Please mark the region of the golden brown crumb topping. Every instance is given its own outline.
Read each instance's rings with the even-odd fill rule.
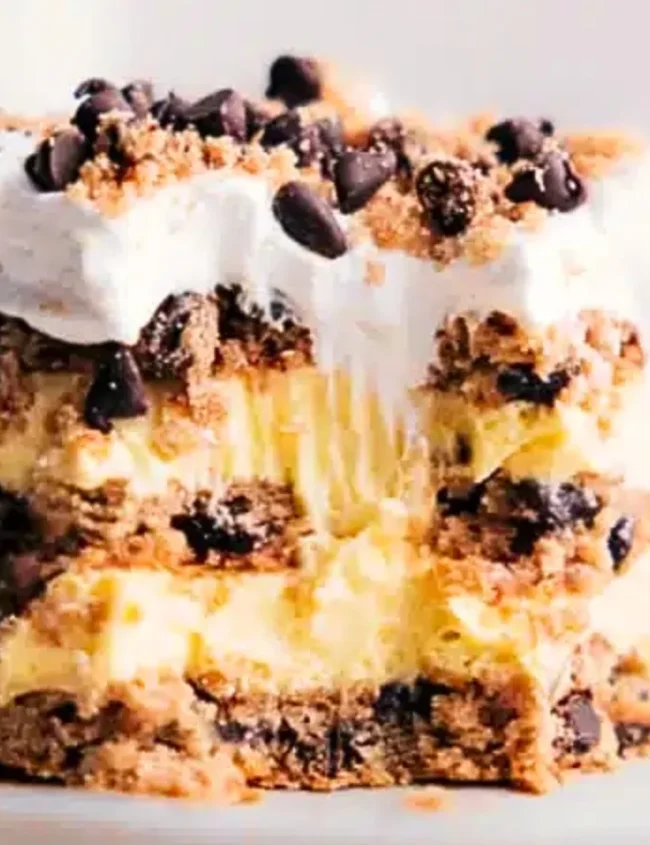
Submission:
[[[413,112],[376,121],[371,112],[372,90],[344,76],[328,63],[282,55],[271,68],[266,100],[250,101],[231,89],[221,89],[192,103],[174,95],[155,101],[152,86],[139,81],[120,88],[103,79],[88,79],[74,92],[81,101],[68,127],[55,131],[27,161],[27,171],[41,191],[66,189],[74,200],[94,203],[104,214],[119,214],[136,198],[205,172],[246,173],[266,178],[273,193],[289,183],[305,183],[323,203],[294,200],[293,214],[310,218],[302,228],[290,219],[293,210],[285,208],[281,221],[286,231],[306,247],[333,258],[347,246],[323,204],[332,204],[351,217],[351,239],[370,238],[383,247],[399,249],[444,265],[461,257],[476,265],[496,259],[516,226],[537,227],[548,213],[568,213],[583,202],[589,189],[583,179],[602,176],[615,162],[639,149],[635,142],[621,134],[561,135],[548,120],[510,119],[499,121],[488,115],[479,115],[452,127],[436,126]]]

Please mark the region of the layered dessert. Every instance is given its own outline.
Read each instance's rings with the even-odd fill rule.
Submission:
[[[157,99],[149,83],[88,79],[78,87],[71,119],[28,123],[5,115],[0,144],[0,764],[5,775],[136,792],[233,797],[248,786],[326,789],[442,780],[502,782],[541,792],[573,770],[607,769],[650,748],[650,548],[646,430],[650,398],[645,352],[649,261],[643,235],[650,185],[650,156],[644,144],[617,133],[565,133],[544,119],[475,117],[453,126],[436,125],[416,114],[394,114],[381,95],[319,61],[283,55],[272,64],[266,96],[254,101],[225,88],[192,103],[173,93]]]

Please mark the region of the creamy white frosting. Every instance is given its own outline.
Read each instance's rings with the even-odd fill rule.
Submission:
[[[598,307],[642,319],[650,310],[650,256],[642,228],[650,216],[650,156],[632,159],[610,177],[591,185],[589,202],[571,213],[550,215],[538,230],[515,230],[500,259],[476,267],[460,260],[444,269],[396,250],[380,249],[370,242],[357,245],[336,261],[323,258],[298,245],[286,235],[272,214],[272,192],[263,178],[215,171],[161,189],[135,203],[119,217],[104,217],[94,207],[73,202],[63,193],[37,193],[24,173],[23,162],[35,142],[17,133],[1,133],[0,138],[0,311],[22,318],[36,328],[67,341],[87,344],[111,339],[131,344],[166,295],[187,291],[208,292],[218,283],[244,282],[260,304],[267,304],[274,290],[286,295],[315,336],[318,363],[323,368],[343,366],[354,372],[365,387],[379,385],[388,403],[423,378],[432,354],[432,335],[446,314],[469,309],[481,314],[499,308],[533,325],[546,325],[574,314],[583,307]],[[383,264],[386,273],[382,285],[366,282],[368,260]]]

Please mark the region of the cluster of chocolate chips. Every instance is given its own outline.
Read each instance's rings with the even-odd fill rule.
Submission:
[[[548,140],[553,137],[554,127],[549,121],[543,120],[536,123],[522,117],[501,122],[488,131],[486,139],[496,145],[497,155],[502,163],[512,165],[525,162],[515,170],[512,180],[505,188],[505,196],[514,203],[533,202],[548,210],[566,212],[575,209],[586,200],[586,188],[584,182],[575,171],[567,154]]]
[[[138,79],[121,88],[102,78],[90,78],[77,87],[74,95],[81,100],[69,127],[44,140],[25,166],[36,187],[46,191],[61,190],[77,178],[82,163],[102,151],[118,165],[128,166],[120,136],[120,125],[145,118],[154,119],[162,126],[176,132],[191,127],[203,138],[227,136],[242,144],[254,140],[267,150],[283,145],[294,151],[298,167],[319,167],[324,178],[332,180],[339,212],[350,215],[362,209],[383,185],[394,176],[410,190],[416,168],[424,161],[414,185],[423,213],[423,220],[437,237],[454,237],[466,232],[477,214],[481,182],[496,159],[471,162],[457,157],[428,155],[415,133],[393,118],[384,119],[370,127],[362,146],[351,147],[346,141],[338,117],[315,117],[304,107],[322,98],[324,89],[321,65],[313,59],[284,55],[275,60],[270,69],[267,97],[285,106],[279,114],[268,106],[254,104],[232,89],[220,89],[192,103],[172,93],[156,100],[151,83]],[[513,118],[490,127],[485,140],[494,146],[498,161],[512,169],[512,178],[504,193],[511,202],[534,202],[548,210],[569,211],[585,200],[585,188],[567,156],[552,139],[554,128],[549,122]],[[273,201],[273,211],[284,231],[301,245],[326,258],[336,259],[348,249],[346,236],[329,202],[307,185],[297,181],[282,187]],[[110,113],[117,121],[106,120]]]
[[[508,401],[523,401],[542,406],[552,407],[560,393],[567,387],[571,379],[571,372],[565,368],[560,368],[552,372],[546,377],[539,375],[531,364],[522,363],[506,366],[497,373],[496,387],[500,394]]]
[[[213,552],[216,556],[215,566],[221,557],[242,557],[260,550],[270,542],[284,534],[288,525],[297,515],[296,504],[291,487],[260,481],[248,484],[235,482],[218,500],[214,501],[206,497],[199,497],[194,503],[191,511],[173,517],[172,526],[184,534],[198,562],[205,562]]]
[[[495,521],[510,530],[510,548],[515,557],[531,554],[535,545],[541,538],[578,524],[592,529],[596,517],[602,508],[602,503],[594,491],[584,486],[570,482],[556,484],[544,483],[532,478],[514,481],[497,472],[494,476],[477,483],[460,493],[443,488],[438,492],[437,500],[440,511],[444,516],[459,517],[479,517],[487,521]]]

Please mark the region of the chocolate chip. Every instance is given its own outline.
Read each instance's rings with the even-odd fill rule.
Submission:
[[[437,503],[441,513],[445,516],[455,516],[474,515],[478,512],[481,505],[486,488],[486,484],[484,481],[471,485],[467,490],[461,491],[455,491],[445,487],[440,489],[437,494]]]
[[[642,723],[626,722],[616,723],[615,730],[616,735],[619,745],[619,753],[622,754],[629,749],[644,745],[650,738],[650,725],[646,725]]]
[[[561,744],[573,754],[584,754],[591,750],[599,743],[601,735],[601,722],[592,702],[591,694],[587,692],[577,692],[569,695],[558,704],[557,710],[563,721],[566,734]]]
[[[461,234],[468,228],[476,212],[477,204],[477,175],[471,166],[464,161],[451,159],[436,159],[424,167],[417,176],[416,189],[420,202],[424,209],[426,221],[433,232],[440,235],[449,237]]]
[[[266,92],[268,98],[282,100],[288,108],[306,104],[321,97],[321,74],[317,63],[314,59],[284,55],[277,58],[270,67],[269,82]]]
[[[188,516],[175,516],[172,521],[172,526],[184,534],[197,559],[202,562],[206,560],[209,551],[216,551],[231,555],[243,555],[250,554],[256,547],[258,543],[255,537],[235,524],[222,526],[215,516],[205,513]]]
[[[245,141],[247,136],[247,114],[245,101],[237,92],[231,89],[223,89],[208,95],[190,106],[185,116],[189,122],[193,124],[202,137],[214,137],[229,136],[238,141]]]
[[[334,182],[340,209],[345,214],[352,213],[362,208],[381,187],[394,175],[396,168],[396,155],[390,148],[382,151],[373,152],[351,151],[343,154],[334,165]]]
[[[561,391],[569,384],[570,378],[568,372],[562,369],[553,372],[545,379],[534,371],[533,366],[529,364],[514,364],[503,369],[497,374],[496,385],[497,390],[509,401],[524,401],[543,406],[552,407]]]
[[[184,534],[198,561],[205,562],[210,551],[231,556],[240,556],[247,555],[260,548],[273,537],[282,532],[283,526],[269,518],[268,510],[262,510],[246,495],[238,493],[227,495],[215,504],[197,501],[192,513],[176,515],[172,520],[172,526]]]
[[[149,113],[154,102],[153,84],[147,80],[134,80],[122,88],[122,94],[133,110],[136,116],[140,118],[144,117]]]
[[[470,464],[472,459],[472,445],[468,437],[464,434],[458,433],[456,437],[455,460],[461,465],[465,466]]]
[[[263,107],[246,100],[245,103],[247,131],[247,140],[250,140],[260,132],[272,118]]]
[[[594,519],[601,509],[601,502],[592,490],[567,482],[557,485],[541,483],[535,479],[530,478],[508,484],[506,498],[507,507],[511,515],[507,521],[514,530],[510,545],[512,552],[517,556],[530,555],[539,539],[548,534],[581,522],[588,528],[593,527]]]
[[[333,212],[327,202],[311,190],[306,184],[295,181],[286,184],[277,192],[273,201],[273,213],[287,235],[303,246],[322,256],[333,259],[342,256],[347,251],[347,242],[345,234],[339,225]]]
[[[518,171],[505,190],[505,196],[514,203],[533,202],[546,209],[567,212],[579,207],[586,199],[587,194],[585,183],[575,171],[566,155],[557,151],[549,154],[538,165]]]
[[[105,78],[95,77],[91,77],[80,83],[74,91],[74,97],[77,99],[102,92],[108,90],[117,90],[116,86]]]
[[[112,419],[132,418],[144,415],[148,407],[143,381],[132,353],[128,348],[116,343],[107,343],[104,353],[97,366],[94,379],[87,394],[84,407],[84,419],[89,427],[108,434],[112,429]]]
[[[95,154],[104,154],[120,167],[125,167],[131,163],[131,159],[125,148],[124,141],[124,128],[122,124],[110,123],[102,127],[98,132],[94,147]]]
[[[534,159],[542,152],[546,136],[552,134],[553,128],[549,121],[535,122],[525,118],[514,118],[499,123],[491,127],[486,135],[486,140],[497,144],[497,156],[503,163],[511,164],[520,159]]]
[[[296,111],[288,111],[271,120],[266,126],[260,140],[261,145],[266,148],[270,148],[284,144],[291,148],[296,154],[299,166],[307,166],[317,159],[323,151],[319,129],[315,124],[304,124],[300,114]]]
[[[319,134],[321,151],[319,155],[321,162],[321,169],[324,178],[332,179],[336,162],[343,152],[345,148],[345,144],[343,134],[343,128],[340,120],[333,118],[324,118],[319,120],[315,124]]]
[[[25,162],[25,169],[35,186],[44,192],[61,191],[77,179],[80,167],[89,155],[89,146],[83,136],[75,128],[64,130],[41,142],[38,148]]]
[[[101,116],[109,112],[115,111],[133,117],[133,111],[130,105],[121,92],[114,88],[106,88],[90,96],[81,103],[72,119],[72,123],[76,125],[85,137],[90,141],[95,141]]]
[[[151,114],[158,122],[163,127],[178,130],[185,129],[188,123],[187,114],[190,108],[190,103],[179,97],[174,92],[170,92],[166,97],[155,102],[151,108]]]
[[[423,677],[417,677],[412,685],[401,682],[392,682],[382,685],[374,704],[374,717],[381,724],[387,724],[406,725],[412,722],[415,715],[430,722],[432,714],[432,704],[435,698],[452,694],[453,689],[445,685],[433,682]]]
[[[601,504],[595,493],[588,488],[579,486],[570,482],[563,482],[559,484],[546,484],[532,478],[528,478],[511,483],[508,493],[509,501],[520,510],[527,511],[529,516],[549,529],[566,527],[580,521],[592,528],[594,518],[601,509]]]
[[[423,146],[415,140],[400,120],[396,118],[384,118],[373,125],[369,131],[368,140],[368,148],[376,150],[392,149],[397,157],[397,172],[400,178],[411,180],[415,163],[421,158],[425,151]]]
[[[613,562],[613,569],[615,573],[618,570],[628,555],[632,546],[634,534],[634,522],[632,518],[624,516],[617,520],[610,531],[607,542],[609,552]]]

